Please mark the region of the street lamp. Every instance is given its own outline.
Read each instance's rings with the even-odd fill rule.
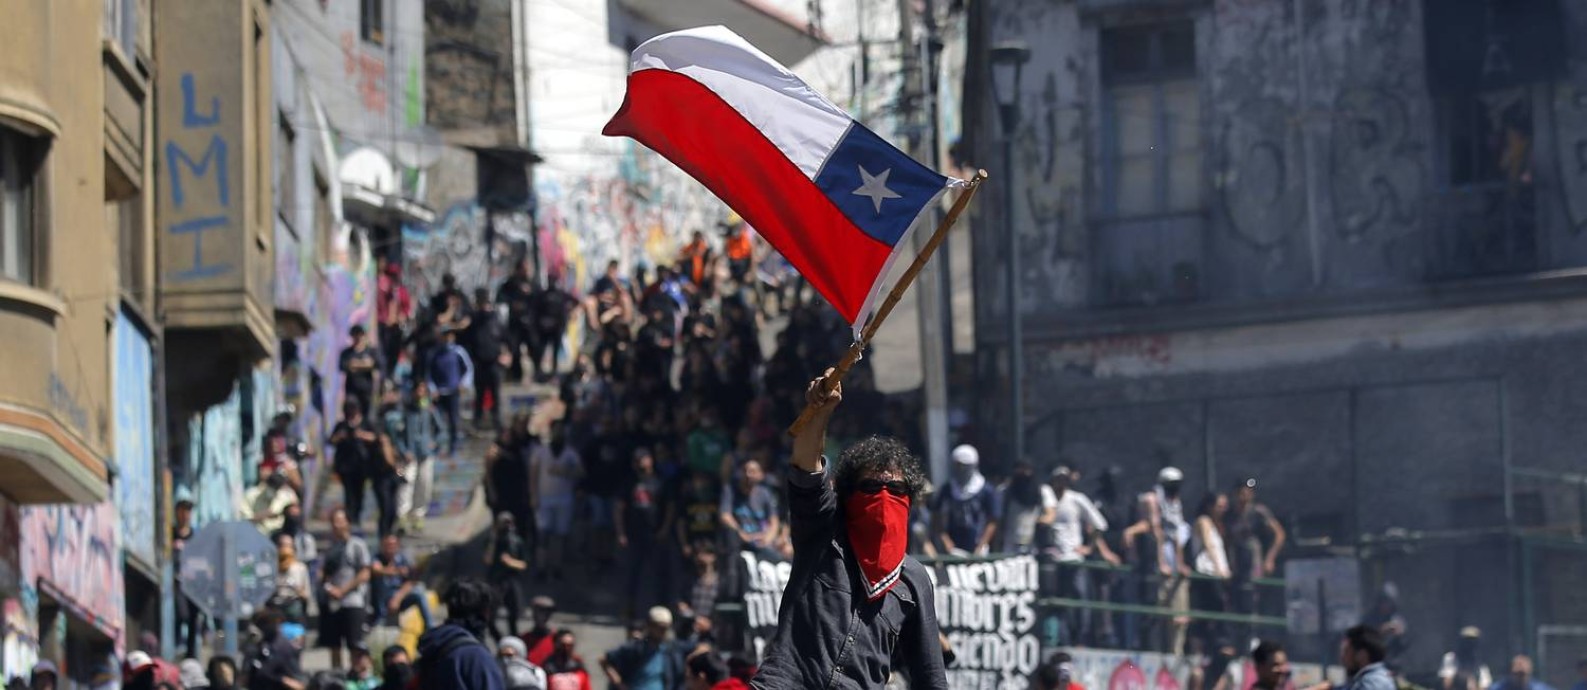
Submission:
[[[1020,85],[1023,68],[1030,58],[1030,50],[1022,41],[996,44],[990,51],[993,95],[998,105],[1002,135],[1004,172],[1003,193],[1003,214],[1005,223],[1006,257],[1006,293],[1009,360],[1010,423],[1012,430],[1010,465],[1025,459],[1025,431],[1023,403],[1023,341],[1020,300],[1020,253],[1015,216],[1014,138],[1021,119],[1020,102]]]

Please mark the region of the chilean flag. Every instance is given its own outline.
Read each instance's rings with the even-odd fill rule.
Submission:
[[[789,70],[723,26],[709,26],[660,35],[642,44],[632,53],[625,102],[603,132],[607,136],[630,136],[670,160],[712,191],[770,242],[857,330],[876,308],[884,277],[927,210],[947,189],[965,184],[932,171],[895,148],[812,89]]]

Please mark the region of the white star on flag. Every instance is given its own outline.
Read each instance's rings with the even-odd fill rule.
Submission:
[[[887,180],[891,172],[891,168],[886,169],[879,175],[873,175],[861,166],[857,166],[863,181],[862,186],[851,193],[855,195],[869,197],[873,202],[876,213],[880,213],[881,206],[884,199],[894,199],[901,198],[901,195],[886,187]]]

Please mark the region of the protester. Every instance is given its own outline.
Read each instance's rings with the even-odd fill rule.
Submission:
[[[376,500],[378,516],[378,534],[382,536],[394,533],[398,518],[398,497],[403,478],[403,471],[412,461],[411,455],[405,452],[403,445],[407,437],[405,411],[400,394],[394,386],[388,386],[382,397],[379,413],[379,439],[378,448],[369,462],[367,471]]]
[[[936,521],[935,536],[941,552],[956,555],[984,555],[990,552],[991,539],[996,534],[999,511],[995,488],[989,484],[979,470],[979,453],[973,446],[961,445],[952,450],[952,473],[946,490],[940,493],[932,509]]]
[[[329,439],[334,448],[333,468],[343,488],[344,504],[348,519],[354,524],[361,524],[364,497],[371,463],[384,461],[379,458],[382,451],[377,430],[365,416],[363,407],[355,401],[349,401],[343,404],[343,419],[335,426]]]
[[[400,614],[409,607],[419,609],[424,630],[428,630],[433,624],[433,617],[430,609],[428,594],[418,576],[418,571],[411,557],[401,545],[400,538],[394,534],[389,534],[381,538],[380,548],[371,565],[373,598],[376,622],[388,625],[397,625]]]
[[[1043,506],[1050,517],[1046,523],[1051,531],[1047,554],[1057,565],[1057,580],[1055,589],[1059,596],[1085,601],[1092,600],[1092,571],[1081,564],[1094,554],[1116,566],[1120,561],[1104,540],[1095,537],[1109,528],[1108,522],[1088,497],[1072,487],[1075,471],[1067,465],[1059,465],[1050,472],[1048,485],[1042,487]],[[1090,643],[1095,612],[1082,607],[1072,607],[1063,613],[1068,633],[1073,643]]]
[[[709,541],[700,543],[692,551],[693,578],[678,604],[678,611],[686,617],[709,617],[713,615],[717,601],[721,593],[721,578],[718,571],[716,547]]]
[[[413,315],[413,306],[410,293],[401,280],[401,262],[389,262],[383,255],[378,258],[376,296],[377,321],[380,350],[385,364],[389,367],[397,361],[401,350],[405,332]]]
[[[1481,630],[1475,626],[1466,626],[1459,631],[1459,637],[1455,649],[1447,653],[1443,656],[1438,676],[1442,682],[1444,690],[1457,690],[1454,686],[1455,679],[1461,675],[1470,676],[1481,689],[1491,688],[1495,683],[1488,666],[1480,661],[1479,648],[1481,640]]]
[[[1397,659],[1409,648],[1409,637],[1407,620],[1399,611],[1399,590],[1394,582],[1385,582],[1381,588],[1374,606],[1363,619],[1362,623],[1377,628],[1384,639],[1387,657],[1386,662],[1393,671]],[[1449,664],[1447,657],[1443,664]]]
[[[534,353],[537,346],[534,342],[535,328],[535,308],[539,301],[535,284],[530,274],[529,260],[523,259],[515,265],[512,275],[501,284],[496,295],[496,302],[507,306],[506,342],[509,352],[508,378],[515,382],[522,382],[524,373],[522,360],[524,348]],[[538,379],[538,362],[534,363]]]
[[[460,443],[460,425],[461,395],[472,386],[474,364],[469,355],[457,342],[457,329],[445,327],[441,332],[440,346],[433,352],[429,361],[428,381],[434,400],[446,422],[448,456],[456,456]]]
[[[1524,654],[1518,654],[1512,659],[1508,676],[1492,685],[1490,690],[1553,690],[1550,686],[1537,680],[1533,676],[1534,669],[1532,659]]]
[[[839,384],[826,394],[820,378],[807,388],[807,400],[816,414],[794,439],[788,485],[794,561],[775,635],[765,650],[761,667],[751,686],[768,689],[820,687],[840,674],[860,687],[878,687],[886,682],[895,664],[906,670],[916,688],[946,689],[947,685],[941,641],[936,618],[934,587],[924,567],[905,554],[910,504],[926,484],[917,459],[896,440],[871,438],[846,448],[829,474],[824,457],[828,428],[843,391]],[[856,618],[851,612],[886,598],[870,617]],[[855,583],[853,588],[820,587],[815,581]]]
[[[1281,644],[1268,640],[1259,640],[1250,654],[1256,677],[1252,690],[1285,690],[1290,687],[1291,669],[1286,651]]]
[[[1348,680],[1344,690],[1395,690],[1395,682],[1383,663],[1385,651],[1380,633],[1374,628],[1359,625],[1348,629],[1340,643],[1339,662],[1345,669]]]
[[[304,525],[302,515],[302,506],[300,502],[289,505],[285,512],[281,529],[272,535],[272,538],[283,535],[291,538],[294,547],[297,560],[307,564],[315,562],[318,558],[318,546],[317,541],[313,535]]]
[[[405,437],[397,447],[405,462],[401,470],[402,482],[398,489],[397,506],[399,517],[399,529],[411,533],[422,532],[433,494],[434,461],[440,450],[439,441],[443,422],[430,397],[428,385],[421,382],[416,384],[405,402]]]
[[[237,663],[232,657],[224,655],[215,655],[209,661],[207,667],[207,675],[211,690],[236,690],[237,686],[238,670]]]
[[[1191,600],[1194,607],[1199,610],[1220,613],[1228,610],[1228,582],[1231,576],[1228,557],[1222,533],[1223,518],[1228,506],[1228,499],[1223,494],[1211,493],[1204,497],[1197,511],[1197,516],[1192,528],[1191,551],[1194,555],[1194,570],[1201,577],[1191,581]],[[1211,650],[1213,641],[1222,637],[1223,628],[1220,623],[1212,621],[1197,621],[1203,651]]]
[[[581,457],[567,441],[565,430],[559,425],[553,428],[550,444],[533,443],[530,463],[531,482],[537,503],[536,514],[539,537],[540,563],[544,574],[557,579],[563,577],[562,567],[566,560],[566,546],[572,529],[576,505],[576,490],[580,481],[585,476]]]
[[[298,494],[288,484],[285,475],[273,472],[262,478],[261,482],[245,490],[239,510],[239,516],[254,523],[262,532],[268,534],[280,530],[284,523],[287,508],[299,502]]]
[[[1148,543],[1154,548],[1158,579],[1155,605],[1176,610],[1189,609],[1188,579],[1191,571],[1186,558],[1186,549],[1191,537],[1191,527],[1186,518],[1180,494],[1183,481],[1183,473],[1175,467],[1164,467],[1159,473],[1156,488],[1140,496],[1145,528],[1150,537]],[[1188,629],[1188,620],[1178,617],[1156,621],[1159,632],[1159,648],[1174,654],[1183,653]]]
[[[486,289],[480,288],[475,291],[475,301],[469,325],[460,341],[469,355],[473,364],[473,389],[475,393],[473,409],[473,422],[476,429],[484,430],[487,420],[492,424],[490,428],[499,430],[502,426],[502,412],[501,385],[502,381],[501,360],[505,350],[503,326],[499,321]]]
[[[444,600],[449,617],[443,624],[423,634],[418,641],[419,662],[414,666],[417,686],[426,690],[507,690],[501,669],[481,642],[494,614],[491,587],[478,579],[463,578],[454,582],[447,591]]]
[[[1036,681],[1034,685],[1034,690],[1086,690],[1073,680],[1073,661],[1071,655],[1060,652],[1038,669]]]
[[[300,624],[306,623],[308,616],[308,605],[313,597],[308,567],[297,558],[297,551],[294,538],[286,533],[277,533],[274,539],[277,549],[278,560],[275,591],[267,603],[267,607],[282,613],[285,621]]]
[[[517,637],[519,617],[521,613],[520,596],[520,581],[528,568],[526,547],[518,531],[512,514],[508,512],[498,513],[486,552],[486,560],[490,580],[494,585],[494,603],[487,619],[490,635],[499,641],[504,638],[496,624],[496,604],[505,607],[507,615],[507,635]]]
[[[573,632],[565,629],[554,633],[555,648],[542,666],[547,676],[547,685],[550,690],[591,690],[590,677],[582,659],[576,652],[576,637]]]
[[[546,690],[547,680],[543,670],[526,659],[527,647],[523,641],[516,637],[509,636],[499,641],[497,657],[501,666],[507,690]]]
[[[1287,541],[1287,535],[1282,525],[1266,506],[1257,501],[1257,481],[1253,478],[1246,478],[1236,484],[1230,496],[1230,506],[1222,521],[1230,558],[1234,611],[1241,613],[1261,611],[1260,589],[1254,585],[1254,580],[1275,575],[1279,558]]]
[[[261,641],[245,662],[248,679],[248,690],[304,690],[304,674],[300,664],[299,649],[280,632],[284,619],[280,612],[267,609],[255,615],[253,621],[260,634]]]
[[[344,388],[348,401],[357,403],[360,411],[365,415],[370,414],[381,368],[379,351],[371,344],[364,326],[355,324],[349,332],[352,343],[340,353],[339,368],[344,377]]]
[[[382,686],[382,679],[375,675],[373,661],[370,651],[365,647],[361,646],[354,649],[351,656],[350,668],[345,678],[343,687],[347,690],[375,690]]]
[[[767,558],[772,558],[775,551],[775,541],[782,528],[775,496],[764,484],[765,474],[758,460],[749,460],[738,469],[736,480],[724,488],[719,509],[719,519],[735,547],[729,550],[734,553],[741,549],[755,551]]]
[[[653,564],[661,562],[665,539],[671,528],[671,503],[663,501],[663,486],[655,468],[655,460],[649,448],[635,449],[631,476],[627,489],[617,503],[614,516],[619,547],[625,550],[627,580],[625,617],[630,617],[660,601],[664,592],[668,591],[666,576],[670,568],[653,568]]]
[[[1053,508],[1049,504],[1050,489],[1035,479],[1034,465],[1027,460],[1016,463],[1007,481],[1001,489],[1003,496],[1002,506],[1003,511],[998,520],[999,528],[998,542],[1000,552],[1020,554],[1033,553],[1037,544],[1037,525],[1051,525]]]
[[[531,495],[535,488],[532,478],[533,471],[529,457],[531,441],[527,429],[529,421],[527,416],[519,416],[498,433],[485,455],[486,492],[488,506],[496,513],[508,513],[514,518],[515,526],[532,530],[535,524]],[[526,532],[520,531],[519,535],[524,536]]]
[[[532,623],[530,631],[521,638],[526,646],[525,658],[537,666],[543,666],[556,647],[555,633],[550,627],[550,620],[556,609],[556,603],[550,596],[539,595],[532,598],[529,603]]]
[[[319,645],[331,649],[332,668],[339,670],[343,668],[343,650],[352,650],[363,645],[366,632],[366,616],[368,604],[368,585],[371,575],[372,557],[365,542],[352,534],[352,526],[346,510],[335,509],[331,517],[332,539],[327,546],[321,566],[320,578],[324,600],[321,606]]]
[[[667,641],[673,621],[671,612],[664,607],[657,606],[649,610],[643,637],[638,640],[632,640],[602,656],[599,662],[612,687],[627,690],[681,690],[684,673]]]
[[[539,290],[534,319],[535,332],[531,341],[531,353],[537,380],[544,380],[543,377],[556,372],[569,322],[571,311],[577,306],[577,301],[558,285],[559,276],[552,275],[544,289]],[[546,354],[550,355],[549,362],[542,367],[542,363]]]

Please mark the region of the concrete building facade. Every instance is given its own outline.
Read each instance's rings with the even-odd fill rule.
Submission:
[[[1433,666],[1463,624],[1491,631],[1493,656],[1535,648],[1539,626],[1587,616],[1586,602],[1548,579],[1587,572],[1580,548],[1584,510],[1577,485],[1558,477],[1580,469],[1586,371],[1579,353],[1587,338],[1587,244],[1580,206],[1587,184],[1577,162],[1582,137],[1583,45],[1564,40],[1587,26],[1581,3],[1300,0],[1295,2],[1083,0],[1069,2],[976,3],[966,87],[966,155],[1015,190],[1012,210],[983,199],[977,212],[975,291],[982,436],[1006,438],[1007,360],[1004,232],[1010,211],[1024,268],[1018,278],[1025,333],[1027,447],[1040,466],[1065,458],[1094,478],[1119,467],[1122,495],[1146,489],[1164,464],[1184,469],[1192,498],[1251,476],[1302,547],[1362,558],[1368,606],[1381,583],[1398,582],[1404,612],[1425,635],[1404,661],[1413,670]],[[1012,40],[1028,44],[1012,160],[1003,160],[989,48]]]
[[[0,677],[26,676],[35,662],[50,659],[72,679],[83,679],[139,632],[158,624],[157,610],[125,607],[125,600],[158,591],[162,562],[156,533],[158,465],[154,448],[152,348],[157,346],[152,237],[152,56],[148,3],[131,0],[86,2],[28,3],[9,8],[0,46],[0,362],[0,510],[0,612],[4,620]]]

